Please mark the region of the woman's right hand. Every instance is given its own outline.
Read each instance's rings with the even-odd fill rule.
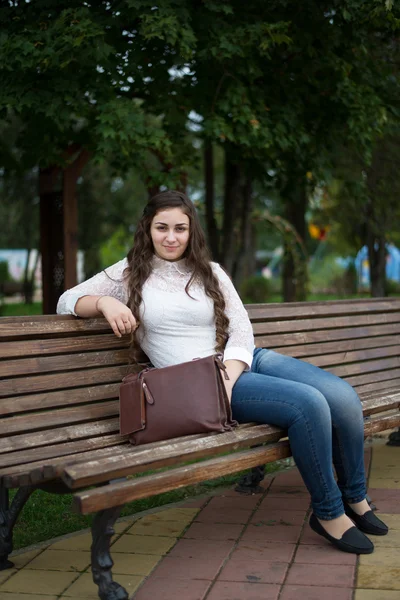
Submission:
[[[136,330],[138,326],[138,324],[130,308],[115,298],[108,296],[101,296],[96,304],[97,308],[104,316],[112,328],[117,337],[122,337],[122,335],[129,334]]]

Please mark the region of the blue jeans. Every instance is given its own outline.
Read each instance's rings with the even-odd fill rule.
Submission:
[[[232,407],[233,417],[240,422],[251,422],[266,423],[287,429],[293,457],[310,494],[314,514],[321,519],[330,520],[344,513],[343,498],[352,503],[361,502],[366,496],[366,481],[364,463],[364,429],[361,403],[354,389],[342,379],[308,363],[260,348],[255,350],[251,370],[242,374],[234,385],[232,395]],[[337,482],[335,481],[332,464],[336,467]]]

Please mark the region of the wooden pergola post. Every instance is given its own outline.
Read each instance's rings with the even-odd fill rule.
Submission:
[[[77,284],[77,279],[78,223],[78,214],[76,190],[77,180],[84,166],[89,158],[89,153],[72,145],[68,150],[66,157],[70,162],[65,168],[54,166],[40,171],[39,182],[40,208],[40,247],[42,259],[43,314],[55,314],[58,300],[63,291]]]

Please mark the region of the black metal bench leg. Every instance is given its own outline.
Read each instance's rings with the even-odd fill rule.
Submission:
[[[393,432],[389,435],[389,439],[387,443],[387,445],[392,446],[400,446],[400,428],[397,430],[399,431]]]
[[[123,507],[119,506],[104,510],[97,513],[94,518],[92,525],[92,538],[93,540],[91,548],[92,574],[94,582],[99,586],[99,597],[103,600],[127,600],[129,596],[126,590],[119,584],[113,581],[111,571],[113,563],[110,553],[110,542],[114,532],[113,526],[120,514]]]
[[[251,471],[242,477],[239,481],[235,488],[235,491],[247,495],[251,495],[264,492],[265,490],[258,484],[263,480],[265,476],[265,465],[261,465],[251,469]]]
[[[27,500],[36,488],[35,486],[28,486],[20,488],[14,497],[10,507],[9,500],[9,490],[0,482],[0,571],[13,567],[15,565],[7,559],[13,549],[12,538],[13,528],[20,513]]]

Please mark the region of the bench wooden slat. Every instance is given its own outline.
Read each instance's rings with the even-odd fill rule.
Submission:
[[[286,333],[255,336],[255,343],[257,347],[263,347],[272,349],[276,347],[304,345],[319,342],[323,342],[337,340],[352,340],[358,338],[370,338],[376,336],[381,336],[384,334],[392,335],[400,333],[400,328],[399,324],[382,325],[363,327],[346,328],[335,330],[311,331],[304,331],[296,333]]]
[[[87,514],[101,509],[124,504],[130,501],[151,496],[197,483],[205,480],[214,479],[227,474],[233,473],[265,463],[270,462],[290,456],[290,448],[288,442],[284,441],[275,444],[242,451],[236,454],[217,458],[163,472],[141,477],[121,483],[115,483],[92,490],[77,493],[74,497],[74,504],[80,513]]]
[[[399,426],[400,421],[400,417],[398,411],[397,411],[392,414],[389,414],[384,416],[380,416],[376,418],[372,418],[364,424],[364,436],[367,437],[374,435],[379,432],[388,430]]]
[[[255,323],[259,321],[266,322],[279,319],[294,319],[308,317],[320,317],[323,315],[327,317],[331,317],[343,315],[363,314],[398,312],[400,311],[398,304],[389,300],[386,300],[373,303],[365,301],[356,303],[349,305],[346,303],[337,303],[331,304],[325,303],[313,305],[306,303],[302,305],[284,304],[270,304],[259,307],[255,307],[248,305],[247,310],[250,320]]]
[[[398,388],[390,389],[389,389],[372,392],[368,392],[363,394],[359,394],[359,396],[363,406],[363,412],[364,416],[372,413],[371,412],[370,408],[374,409],[375,405],[377,409],[381,406],[383,410],[390,410],[397,407],[400,400],[400,392]],[[378,412],[378,410],[372,410],[372,412]]]
[[[25,377],[29,375],[49,373],[55,371],[62,372],[87,368],[114,365],[125,365],[128,361],[128,352],[125,350],[109,350],[94,352],[71,354],[66,354],[58,356],[44,357],[23,358],[0,362],[0,377],[7,377],[18,376]]]
[[[123,338],[118,338],[113,334],[99,334],[99,335],[50,339],[37,339],[14,342],[2,342],[0,346],[1,350],[0,355],[2,359],[25,356],[44,355],[55,354],[62,354],[94,350],[113,349],[121,349],[129,347],[129,341],[125,335]]]
[[[24,393],[45,391],[50,390],[56,390],[72,388],[82,386],[90,386],[95,384],[120,382],[128,371],[128,366],[109,367],[95,368],[87,370],[76,371],[69,373],[62,373],[42,375],[38,375],[27,377],[8,379],[0,381],[0,397],[5,397]]]
[[[367,361],[360,363],[354,363],[331,367],[328,370],[340,377],[346,378],[358,374],[378,372],[395,369],[400,367],[400,356],[398,356]]]
[[[301,301],[285,303],[284,305],[290,308],[293,307],[300,307],[306,310],[316,307],[320,307],[329,306],[333,307],[338,306],[348,306],[350,307],[354,305],[366,306],[370,305],[372,307],[376,304],[381,304],[382,302],[391,303],[398,306],[399,297],[372,298],[366,296],[365,298],[341,299],[310,301]],[[282,307],[282,303],[254,303],[245,305],[246,309],[260,309],[274,307]]]
[[[367,349],[373,349],[382,350],[383,355],[385,352],[384,348],[399,344],[399,335],[392,335],[390,336],[380,336],[369,338],[357,338],[353,340],[339,340],[334,342],[330,342],[303,344],[298,346],[282,347],[275,347],[274,350],[280,353],[287,354],[300,359],[307,357],[319,356],[327,354],[333,354],[339,352],[343,353],[348,352]]]
[[[371,365],[375,366],[379,359],[382,361],[392,357],[396,360],[400,355],[400,345],[390,346],[383,349],[376,349],[360,350],[352,352],[344,352],[303,358],[303,360],[310,363],[323,368],[330,367],[336,365],[342,366],[346,369],[350,369],[353,365],[357,365],[359,372],[369,371]],[[351,372],[355,371],[351,368]],[[374,361],[371,359],[378,359]]]
[[[355,389],[357,390],[358,394],[363,396],[363,398],[365,394],[378,394],[381,390],[381,392],[390,391],[397,386],[396,390],[400,389],[400,378],[393,378],[388,384],[387,380],[375,382],[367,384],[359,384],[361,385],[354,384]]]
[[[102,435],[95,437],[81,439],[44,446],[35,447],[30,449],[28,454],[25,448],[4,454],[0,456],[0,476],[6,472],[9,474],[11,468],[17,472],[20,466],[22,471],[30,470],[30,463],[41,461],[48,461],[48,464],[52,464],[55,458],[72,455],[81,452],[85,452],[94,449],[111,446],[115,447],[127,443],[127,436],[121,436],[115,433],[110,435]]]
[[[42,459],[35,460],[28,464],[23,464],[0,468],[0,475],[6,487],[15,487],[32,484],[32,472],[41,472],[40,481],[44,481],[62,477],[65,465],[91,461],[110,455],[121,457],[142,452],[145,447],[136,448],[128,442],[128,436],[101,436],[101,437],[62,445],[62,450],[66,453],[60,456],[57,450],[60,446],[45,447],[44,452],[48,454]],[[209,433],[195,434],[149,444],[145,446],[146,451],[160,451],[164,446],[173,444],[178,445],[213,435]],[[110,444],[101,445],[96,443],[105,440],[110,437]],[[249,423],[238,426],[243,430],[254,425]],[[112,439],[117,439],[119,445],[112,443]],[[48,450],[53,450],[54,456],[49,455]],[[34,449],[35,452],[43,449]],[[48,469],[52,469],[51,474]]]
[[[21,432],[29,432],[42,429],[44,423],[49,427],[56,427],[62,425],[68,425],[74,423],[81,423],[86,421],[99,420],[108,417],[119,415],[119,401],[113,401],[92,405],[88,405],[69,408],[63,408],[55,411],[41,412],[34,414],[29,413],[21,416],[11,417],[0,420],[0,436],[9,435]]]
[[[65,391],[53,391],[1,399],[0,404],[0,416],[21,413],[30,411],[47,409],[65,406],[70,406],[118,398],[120,382],[115,383],[91,386],[73,389],[68,389],[68,395],[66,396]]]
[[[386,371],[378,372],[374,372],[366,374],[361,375],[357,375],[350,377],[345,378],[347,382],[354,386],[359,386],[364,384],[380,382],[387,381],[385,382],[390,382],[389,385],[392,385],[392,380],[400,377],[400,369],[395,369]]]
[[[214,452],[219,453],[246,447],[251,444],[274,442],[287,435],[285,431],[269,425],[257,425],[245,430],[239,429],[214,436],[184,443],[175,443],[165,447],[154,456],[153,449],[147,450],[145,445],[141,451],[126,455],[123,459],[111,456],[83,464],[69,466],[65,471],[64,480],[67,485],[72,488],[88,486],[94,483],[114,479],[144,470],[143,467],[159,468],[171,464],[171,461],[181,458],[185,461],[196,458],[203,458]],[[390,394],[387,398],[366,400],[362,404],[364,417],[375,413],[400,408],[400,394]]]
[[[290,447],[288,441],[282,441],[277,443],[242,451],[235,454],[216,458],[154,474],[75,493],[73,501],[75,509],[82,514],[86,514],[124,504],[131,501],[176,489],[239,471],[290,456]],[[399,415],[395,414],[371,420],[365,425],[365,435],[371,435],[393,427],[399,422]]]
[[[141,452],[136,452],[120,457],[110,456],[100,460],[95,460],[84,464],[72,465],[66,468],[63,477],[64,482],[72,489],[88,486],[95,482],[118,478],[152,468],[153,469],[164,467],[172,464],[176,465],[186,461],[243,448],[253,445],[268,442],[278,441],[281,437],[286,437],[286,433],[279,428],[267,425],[260,425],[245,429],[239,429],[213,436],[203,437],[197,440],[166,445],[155,453],[153,449],[147,450],[145,445]]]
[[[70,315],[34,315],[36,316],[14,317],[2,317],[0,321],[0,337],[4,340],[31,337],[37,337],[42,335],[55,337],[57,335],[84,333],[109,333],[111,328],[108,323],[104,318],[80,319]]]
[[[64,442],[66,440],[72,440],[119,432],[119,419],[115,418],[102,421],[68,426],[55,429],[43,430],[36,433],[21,434],[6,438],[0,438],[0,452],[4,453],[22,449],[34,448],[40,446],[44,446],[52,444]],[[2,457],[0,457],[0,467],[2,464]]]
[[[268,322],[254,323],[253,328],[255,335],[261,335],[267,333],[290,333],[298,331],[325,330],[364,326],[395,323],[400,330],[400,311],[393,314],[389,313],[356,315],[339,317],[291,320],[284,320]],[[326,337],[330,333],[326,331]]]

